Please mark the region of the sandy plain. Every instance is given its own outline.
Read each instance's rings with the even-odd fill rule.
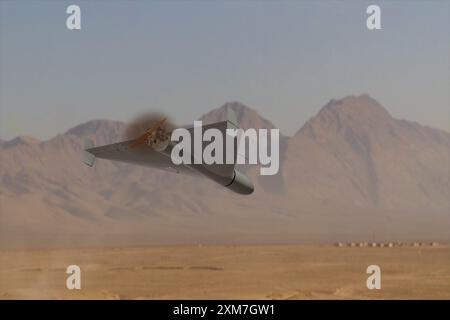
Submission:
[[[0,255],[0,299],[6,299],[450,299],[450,246],[428,247],[402,247],[386,248],[282,245],[272,246],[198,246],[135,247],[129,248],[97,248],[30,250],[1,250]],[[381,267],[381,290],[368,290],[366,286],[366,268],[373,263]],[[66,286],[66,267],[73,264],[81,267],[81,290],[68,290]]]

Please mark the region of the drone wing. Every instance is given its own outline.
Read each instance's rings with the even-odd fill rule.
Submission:
[[[161,152],[155,151],[155,150],[144,145],[136,145],[135,140],[130,140],[117,143],[96,147],[89,147],[85,149],[86,154],[84,159],[88,159],[91,161],[85,161],[86,164],[92,166],[94,161],[93,161],[92,157],[103,159],[107,159],[122,162],[136,164],[171,172],[192,175],[198,175],[197,171],[190,167],[185,165],[175,165],[171,160],[170,156]],[[93,145],[92,141],[86,144],[88,147]]]

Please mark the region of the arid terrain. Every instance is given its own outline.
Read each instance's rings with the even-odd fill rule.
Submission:
[[[122,141],[127,123],[105,120],[88,121],[45,141],[23,136],[0,143],[0,298],[9,299],[37,298],[164,299],[238,299],[368,299],[377,298],[450,299],[450,250],[449,246],[399,247],[333,247],[331,243],[356,241],[394,243],[431,242],[450,243],[450,180],[449,169],[450,133],[394,117],[376,100],[365,94],[330,100],[292,136],[280,136],[280,172],[274,176],[260,176],[256,166],[244,168],[255,184],[255,192],[250,196],[235,195],[210,181],[101,159],[91,169],[82,163],[84,138],[91,138],[99,145]],[[230,102],[200,117],[207,123],[223,120],[231,107],[235,112],[241,128],[273,128],[277,127],[252,109],[238,102]],[[66,287],[66,267],[73,264],[82,267],[82,289],[69,291]],[[366,289],[366,268],[374,263],[382,269],[382,290]],[[286,243],[305,244],[287,247]]]
[[[0,252],[0,298],[5,299],[196,299],[402,299],[450,299],[450,246],[429,247],[359,248],[324,246],[307,246],[279,245],[275,246],[178,246],[88,249],[18,250],[5,250]],[[66,267],[72,263],[81,267],[81,290],[66,290]],[[381,290],[368,290],[366,286],[366,268],[373,263],[381,267]]]

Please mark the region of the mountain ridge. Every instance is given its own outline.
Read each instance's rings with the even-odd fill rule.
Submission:
[[[80,124],[48,140],[9,148],[2,147],[0,158],[0,201],[2,205],[0,235],[3,243],[33,243],[45,235],[49,243],[63,239],[68,242],[77,234],[82,234],[85,242],[101,244],[105,241],[134,241],[138,243],[202,241],[275,241],[327,241],[354,238],[367,239],[375,234],[382,239],[449,239],[450,184],[449,180],[450,134],[440,130],[425,127],[410,121],[392,118],[381,105],[368,95],[332,99],[291,137],[282,137],[280,173],[275,176],[260,176],[255,168],[247,170],[256,185],[256,192],[250,197],[237,196],[208,180],[192,178],[113,161],[99,160],[92,169],[81,164],[84,137],[95,138],[97,145],[120,141],[127,125],[123,122],[97,119]],[[244,125],[265,128],[275,127],[270,121],[260,116],[256,111],[233,101],[205,114],[200,118],[208,122],[225,120],[228,108],[234,108]]]
[[[237,117],[238,122],[244,118],[247,122],[252,122],[244,117],[247,114],[256,115],[258,121],[265,125],[248,126],[250,125],[242,126],[243,129],[252,128],[264,128],[271,129],[276,127],[271,121],[260,115],[257,111],[238,101],[231,101],[225,103],[219,107],[211,110],[205,113],[198,118],[208,123],[226,120],[227,116],[226,109],[230,107],[234,110],[238,112]],[[121,134],[124,134],[125,129],[121,127],[127,125],[126,121],[113,120],[105,118],[98,118],[83,122],[72,127],[60,134],[65,135],[72,134],[79,137],[83,137],[94,133],[97,129],[101,129],[105,125],[113,125],[118,127]],[[338,99],[334,98],[329,100],[324,106],[320,108],[318,112],[303,123],[293,135],[294,136],[302,130],[311,120],[316,118],[326,111],[343,104],[349,100],[357,100],[363,98],[373,101],[388,115],[392,117],[388,111],[383,107],[373,98],[369,95],[364,93],[360,95],[349,95]],[[406,122],[412,125],[420,126],[425,129],[435,130],[443,134],[450,134],[450,132],[443,129],[421,124],[420,122],[405,119],[393,118],[397,120]],[[48,139],[43,140],[27,135],[20,135],[8,140],[0,139],[0,144],[4,144],[23,137],[29,139],[36,140],[36,142],[42,142],[50,140],[57,136],[58,134]]]

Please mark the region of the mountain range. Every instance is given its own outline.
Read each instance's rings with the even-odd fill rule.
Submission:
[[[0,141],[0,243],[1,247],[116,245],[178,243],[277,243],[381,240],[386,241],[450,241],[450,133],[413,122],[394,118],[374,99],[365,94],[330,101],[292,136],[281,136],[280,146],[281,160],[280,172],[275,176],[260,176],[258,167],[250,167],[245,170],[255,183],[255,193],[250,196],[236,195],[208,180],[174,174],[122,163],[99,160],[92,169],[82,163],[84,137],[93,138],[98,146],[124,139],[127,124],[119,121],[95,120],[81,124],[46,141],[23,136],[7,141]],[[254,110],[238,102],[230,102],[200,117],[205,124],[225,119],[228,107],[234,109],[241,128],[276,128],[274,124],[261,116]]]

